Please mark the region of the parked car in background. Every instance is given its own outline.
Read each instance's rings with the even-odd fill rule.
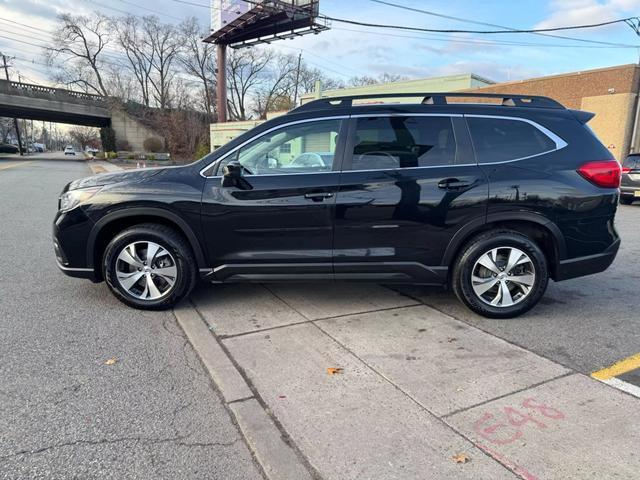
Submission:
[[[114,295],[125,304],[142,309],[168,309],[191,292],[198,276],[217,283],[339,280],[450,286],[465,306],[485,317],[510,318],[524,313],[540,302],[550,279],[560,281],[605,271],[615,259],[621,242],[613,222],[619,204],[621,167],[586,125],[594,114],[568,109],[546,97],[486,94],[426,94],[417,104],[355,104],[359,99],[417,97],[415,93],[319,99],[260,125],[191,165],[98,175],[69,183],[61,193],[52,237],[59,269],[71,276],[106,282]],[[479,97],[484,101],[475,105],[467,100]],[[450,103],[450,98],[462,98],[467,101]]]
[[[75,148],[72,146],[66,146],[64,150],[64,154],[67,155],[71,155],[75,156],[76,154]]]
[[[635,201],[640,201],[640,153],[630,154],[624,161],[622,165],[621,194],[621,203],[628,205],[632,204]]]
[[[17,154],[19,153],[19,148],[16,146],[8,144],[0,144],[0,153]]]

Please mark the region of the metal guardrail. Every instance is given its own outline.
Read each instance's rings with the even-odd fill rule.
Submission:
[[[102,106],[106,106],[106,97],[98,95],[75,91],[44,86],[35,84],[30,84],[4,80],[0,80],[0,93],[12,95],[18,95],[35,98],[42,98],[59,101],[69,101],[75,103],[90,104]]]

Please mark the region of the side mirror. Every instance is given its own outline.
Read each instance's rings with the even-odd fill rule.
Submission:
[[[243,190],[249,190],[253,187],[244,179],[242,174],[243,168],[239,161],[231,161],[223,167],[222,187],[226,188],[231,187],[235,187],[239,188]]]

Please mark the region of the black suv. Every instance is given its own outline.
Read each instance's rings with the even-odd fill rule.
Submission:
[[[106,282],[117,298],[130,306],[147,309],[166,309],[190,293],[198,277],[213,282],[241,282],[347,280],[451,286],[461,301],[480,315],[498,318],[514,317],[532,308],[545,292],[549,278],[558,281],[603,271],[613,262],[621,242],[613,224],[620,194],[621,166],[585,125],[594,115],[566,109],[551,99],[540,97],[464,94],[424,94],[416,104],[370,103],[377,99],[416,98],[416,93],[316,100],[253,129],[192,165],[99,175],[72,182],[62,192],[54,227],[54,247],[60,268],[68,275]]]

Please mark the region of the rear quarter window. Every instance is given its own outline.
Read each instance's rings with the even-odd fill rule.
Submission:
[[[554,151],[557,144],[548,136],[535,126],[524,121],[507,119],[480,117],[467,117],[468,124],[477,158],[479,163],[486,163],[499,162],[520,159]]]

